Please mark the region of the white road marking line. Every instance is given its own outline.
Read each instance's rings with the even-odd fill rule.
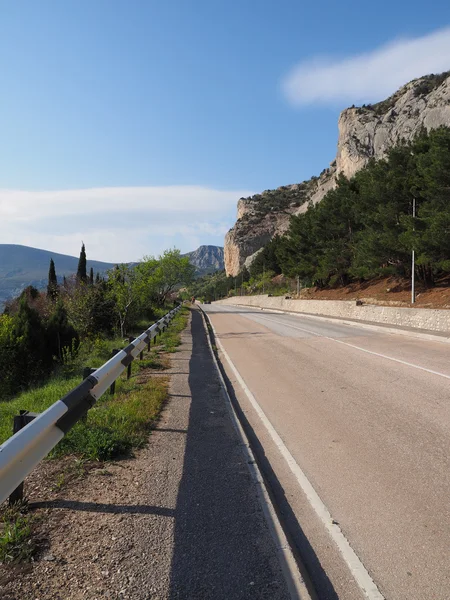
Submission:
[[[295,329],[306,332],[312,335],[333,341],[337,343],[345,345],[369,354],[393,361],[398,363],[424,371],[436,375],[449,379],[450,379],[450,375],[435,371],[406,361],[372,351],[366,349],[353,344],[311,331],[307,329],[290,324],[287,324],[261,315],[263,320],[270,321],[286,327]]]
[[[357,584],[368,600],[385,600],[367,570],[354,551],[337,523],[333,520],[329,511],[284,443],[244,381],[219,339],[212,323],[211,323],[217,345],[224,356],[242,388],[289,467],[312,507],[333,539]]]

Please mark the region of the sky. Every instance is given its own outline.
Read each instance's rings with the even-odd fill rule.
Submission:
[[[338,115],[344,107],[382,100],[414,77],[450,69],[450,2],[441,0],[426,3],[416,0],[366,2],[325,0],[307,3],[296,0],[109,0],[0,0],[0,243],[18,243],[77,256],[84,240],[89,258],[111,262],[133,261],[175,246],[185,253],[203,244],[223,245],[224,234],[234,224],[238,198],[317,176],[333,160],[336,152]]]

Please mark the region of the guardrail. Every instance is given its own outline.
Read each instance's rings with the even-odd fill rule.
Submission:
[[[0,446],[0,504],[22,484],[25,478],[37,465],[58,443],[77,422],[87,415],[88,411],[121,374],[144,349],[158,333],[163,331],[181,308],[181,304],[168,313],[99,368],[94,371],[79,385],[32,420]]]

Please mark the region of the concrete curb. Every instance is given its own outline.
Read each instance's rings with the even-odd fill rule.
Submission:
[[[290,311],[258,306],[253,306],[242,304],[224,304],[224,306],[237,306],[245,308],[252,308],[280,314],[287,314],[295,316],[299,316],[335,323],[359,327],[375,331],[392,334],[408,336],[429,341],[435,341],[443,343],[450,343],[450,337],[440,335],[431,333],[425,333],[418,331],[413,331],[401,329],[393,326],[385,326],[363,322],[343,319],[336,317],[332,317],[297,311]]]

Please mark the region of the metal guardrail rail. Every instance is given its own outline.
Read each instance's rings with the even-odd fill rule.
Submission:
[[[4,501],[26,478],[42,459],[46,457],[49,453],[75,424],[85,416],[87,412],[129,365],[145,348],[157,334],[165,329],[176,314],[181,309],[181,305],[168,313],[98,369],[93,372],[65,396],[53,404],[0,446],[0,504]]]

